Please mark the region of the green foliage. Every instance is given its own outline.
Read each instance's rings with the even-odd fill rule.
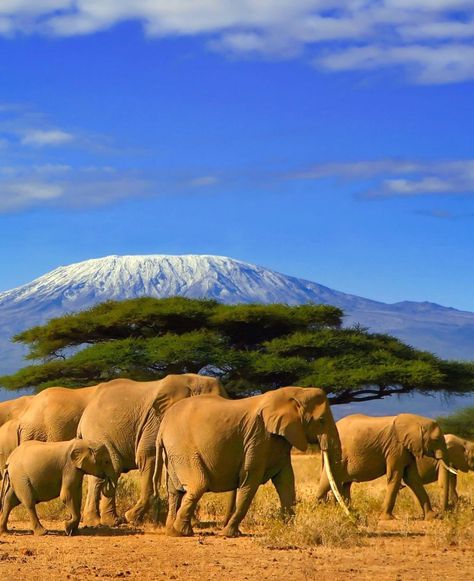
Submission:
[[[461,409],[451,415],[437,418],[438,422],[445,433],[450,433],[467,439],[474,440],[474,406],[470,406]]]
[[[213,301],[176,297],[167,299],[142,298],[118,302],[109,301],[82,312],[57,318],[19,334],[13,338],[29,347],[28,359],[36,361],[15,374],[0,378],[0,384],[9,389],[33,387],[39,390],[51,385],[83,386],[120,377],[142,380],[155,379],[170,373],[197,372],[205,368],[220,375],[229,391],[237,397],[292,384],[305,386],[316,385],[325,388],[335,403],[374,398],[413,389],[443,389],[458,391],[473,389],[474,365],[440,360],[431,354],[417,350],[388,335],[368,333],[364,328],[341,329],[343,311],[328,305],[223,305]]]

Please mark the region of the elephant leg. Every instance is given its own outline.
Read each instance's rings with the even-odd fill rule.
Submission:
[[[1,514],[0,519],[0,533],[4,533],[8,531],[7,525],[9,516],[11,512],[14,508],[20,504],[19,500],[11,487],[10,487],[5,494],[3,501],[3,505]]]
[[[255,476],[252,478],[247,474],[244,480],[237,490],[236,499],[236,508],[225,528],[221,532],[222,535],[228,537],[235,537],[240,535],[239,526],[245,516],[258,489],[261,479]]]
[[[145,463],[144,467],[140,471],[140,489],[139,498],[136,504],[125,513],[125,518],[128,523],[140,523],[143,519],[150,506],[153,495],[153,483],[154,461],[150,461]]]
[[[393,519],[393,511],[402,478],[402,470],[391,468],[387,466],[387,487],[380,517],[380,520],[389,520]]]
[[[226,510],[224,518],[221,526],[224,527],[227,525],[231,517],[235,510],[236,502],[236,494],[237,492],[238,491],[234,490],[228,494]]]
[[[282,517],[285,519],[294,515],[294,508],[296,501],[295,482],[293,469],[290,461],[281,471],[272,478],[273,485],[274,485],[280,500]]]
[[[176,515],[172,529],[168,529],[168,534],[179,536],[191,536],[194,534],[191,523],[197,505],[200,499],[206,490],[206,486],[201,486],[194,488],[189,488],[182,498],[181,505]]]
[[[181,505],[184,494],[184,492],[176,489],[168,475],[167,478],[168,502],[168,512],[166,520],[166,528],[169,533],[172,533],[177,514],[178,511]]]
[[[423,511],[425,520],[430,520],[436,517],[436,513],[432,509],[430,501],[421,479],[417,470],[416,464],[412,464],[405,470],[404,480],[408,487],[413,491]]]
[[[99,479],[93,476],[87,476],[88,486],[88,490],[84,508],[82,520],[86,526],[98,526],[101,521],[100,517],[99,504],[101,493],[102,480]]]
[[[458,501],[457,486],[457,475],[451,474],[449,476],[448,488],[449,486],[449,496],[450,502],[454,505],[456,505]]]
[[[118,516],[117,512],[116,503],[116,491],[115,489],[110,497],[105,496],[101,494],[100,497],[99,509],[100,511],[100,524],[106,526],[114,527],[124,523],[124,519]]]
[[[36,510],[36,506],[33,500],[27,504],[25,506],[30,517],[30,521],[31,527],[35,536],[42,536],[48,531],[44,528],[39,520]]]

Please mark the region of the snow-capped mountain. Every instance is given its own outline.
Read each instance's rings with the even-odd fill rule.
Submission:
[[[310,281],[284,275],[262,267],[225,257],[202,255],[171,256],[167,255],[111,256],[61,267],[25,285],[0,294],[0,374],[17,369],[20,365],[21,347],[9,343],[9,337],[19,331],[65,313],[77,311],[109,299],[123,299],[143,296],[166,297],[175,295],[212,298],[227,303],[247,303],[251,302],[300,304],[310,302],[337,305],[346,312],[346,324],[359,323],[375,331],[389,332],[417,347],[433,351],[444,357],[474,359],[474,313],[460,311],[431,303],[404,302],[387,304],[340,292]]]

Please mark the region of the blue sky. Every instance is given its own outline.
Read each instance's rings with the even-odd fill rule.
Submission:
[[[474,148],[474,10],[471,2],[459,0],[314,1],[308,0],[183,0],[179,2],[156,0],[6,0],[0,4],[0,261],[0,291],[25,283],[57,266],[108,254],[197,253],[228,255],[316,281],[337,289],[390,302],[401,300],[427,300],[474,311]]]

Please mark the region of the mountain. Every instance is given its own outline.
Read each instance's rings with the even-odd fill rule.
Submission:
[[[390,333],[419,348],[434,352],[445,358],[474,359],[474,313],[461,311],[427,302],[403,302],[388,304],[336,291],[314,282],[284,275],[262,267],[225,257],[202,255],[171,256],[167,255],[144,256],[110,256],[61,267],[25,285],[0,294],[0,374],[18,369],[21,365],[22,348],[9,342],[10,337],[21,330],[44,322],[53,317],[80,310],[109,299],[123,299],[143,296],[166,297],[175,295],[212,298],[230,304],[255,302],[264,303],[282,302],[290,304],[300,304],[310,302],[336,305],[346,312],[345,325],[358,323],[375,331]]]

